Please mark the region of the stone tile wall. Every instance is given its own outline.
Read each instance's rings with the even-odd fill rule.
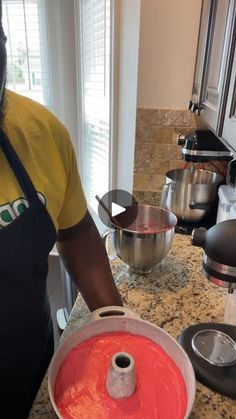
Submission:
[[[165,173],[169,170],[177,168],[185,168],[186,162],[182,160],[181,151],[181,146],[177,145],[177,139],[180,134],[186,134],[195,129],[207,129],[199,117],[187,110],[146,109],[137,109],[136,134],[135,160],[134,173],[134,179],[133,192],[138,202],[147,203],[158,205],[162,188],[165,182]],[[208,168],[206,163],[203,168]]]

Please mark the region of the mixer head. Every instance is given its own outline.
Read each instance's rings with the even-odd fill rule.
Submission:
[[[192,236],[192,245],[204,248],[204,254],[202,262],[202,266],[203,274],[214,284],[228,288],[229,293],[233,293],[236,286],[236,256],[235,258],[236,250],[236,220],[230,220],[224,221],[215,225],[208,230],[204,228],[194,229]]]
[[[186,135],[180,135],[178,139],[178,144],[182,146],[182,157],[185,161],[194,163],[201,162],[206,162],[211,160],[217,161],[221,160],[226,161],[230,161],[233,157],[232,152],[228,150],[222,142],[214,135],[212,131],[208,130],[197,130],[191,132]]]

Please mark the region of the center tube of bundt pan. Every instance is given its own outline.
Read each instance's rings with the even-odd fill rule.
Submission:
[[[128,353],[124,352],[119,352],[113,355],[108,371],[106,383],[106,387],[109,394],[111,398],[117,399],[126,398],[133,394],[135,390],[136,385],[136,381],[135,364],[133,357]]]

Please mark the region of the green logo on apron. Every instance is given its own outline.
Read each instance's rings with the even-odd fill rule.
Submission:
[[[11,203],[7,203],[2,205],[0,205],[0,228],[5,227],[10,224],[19,216],[24,212],[26,211],[29,206],[29,205],[28,201],[23,197],[21,197]],[[46,206],[46,199],[44,195],[40,192],[38,192],[39,199],[40,199],[45,206]]]

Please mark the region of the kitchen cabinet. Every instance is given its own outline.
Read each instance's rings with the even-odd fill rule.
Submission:
[[[235,76],[236,72],[235,44],[236,32],[236,0],[203,0],[196,62],[192,96],[192,100],[193,104],[191,109],[198,112],[202,117],[209,127],[220,138],[224,140],[236,151],[236,130],[235,126],[236,110]]]
[[[234,54],[232,54],[233,61],[232,62],[232,68],[229,81],[229,85],[226,104],[226,108],[224,118],[222,122],[223,128],[222,133],[222,137],[231,147],[236,152],[236,45],[234,46]],[[236,43],[236,25],[235,23],[234,34],[234,39],[235,45]]]
[[[198,40],[197,55],[196,59],[193,86],[191,99],[189,103],[189,108],[194,111],[202,109],[201,108],[203,91],[205,78],[206,78],[206,66],[207,62],[206,58],[207,56],[206,52],[208,51],[209,46],[210,30],[212,18],[213,8],[213,4],[212,0],[203,0],[202,5],[201,14],[199,35]]]
[[[233,0],[219,0],[217,1],[213,1],[212,19],[210,25],[209,46],[208,48],[206,61],[207,61],[205,74],[206,80],[204,86],[202,105],[202,115],[209,126],[213,129],[216,134],[219,134],[221,118],[221,116],[224,112],[224,95],[226,87],[227,71],[228,71],[230,51],[232,36],[232,31],[235,1]]]

